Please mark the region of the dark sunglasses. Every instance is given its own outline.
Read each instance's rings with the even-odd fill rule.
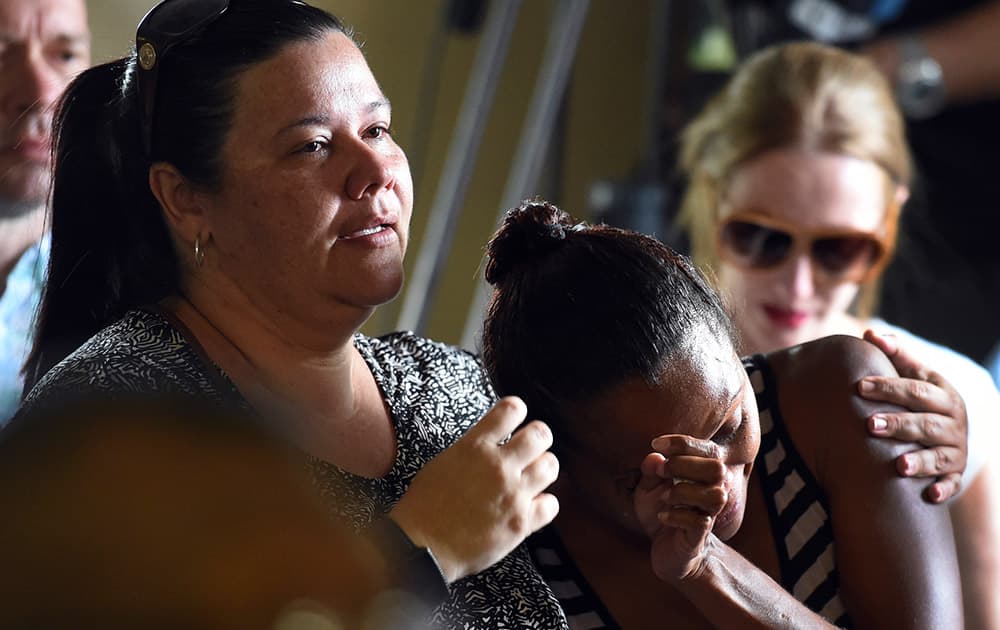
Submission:
[[[718,251],[722,258],[733,264],[749,269],[765,270],[777,267],[794,255],[807,252],[814,266],[829,278],[849,282],[864,282],[877,274],[887,261],[890,253],[889,237],[871,232],[845,230],[805,230],[772,217],[755,214],[739,214],[725,218],[718,229]]]
[[[152,155],[152,135],[159,68],[170,49],[220,17],[229,6],[229,0],[163,0],[146,14],[137,27],[136,46],[138,65],[137,88],[140,105],[140,121],[142,141],[147,157]]]

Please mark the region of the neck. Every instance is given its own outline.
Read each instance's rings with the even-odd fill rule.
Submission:
[[[168,298],[163,305],[185,323],[211,358],[226,372],[253,405],[263,411],[296,411],[298,416],[309,411],[327,418],[349,417],[356,413],[358,405],[359,357],[352,344],[355,327],[332,325],[325,330],[326,338],[319,344],[311,335],[304,339],[291,335],[280,320],[269,317],[247,299],[227,299],[226,292],[213,292],[204,284],[192,284],[185,296]]]
[[[45,215],[43,205],[36,209],[13,216],[0,218],[0,272],[4,281],[25,251],[43,236],[45,228]]]
[[[338,320],[335,314],[324,322],[307,324],[272,317],[241,293],[195,282],[186,284],[186,295],[169,298],[161,304],[176,315],[191,331],[211,359],[226,372],[250,404],[266,418],[276,422],[276,428],[303,451],[352,473],[368,477],[382,477],[394,466],[396,454],[395,432],[391,416],[370,369],[354,346],[352,337],[365,318],[349,312]],[[308,328],[308,334],[296,336],[295,332]]]

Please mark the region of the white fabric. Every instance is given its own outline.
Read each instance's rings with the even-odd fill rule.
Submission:
[[[987,460],[993,455],[992,451],[1000,441],[1000,395],[989,373],[981,366],[970,359],[948,348],[919,337],[901,328],[892,325],[876,317],[868,322],[868,326],[878,332],[892,333],[898,338],[902,346],[926,366],[942,375],[959,391],[965,402],[969,426],[968,433],[968,462],[963,479],[963,489],[969,486]]]

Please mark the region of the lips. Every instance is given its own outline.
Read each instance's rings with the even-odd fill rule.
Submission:
[[[353,225],[348,225],[344,231],[338,236],[338,240],[353,241],[378,239],[382,236],[388,235],[393,232],[398,219],[392,214],[384,214],[386,215],[374,216],[369,215],[365,220],[355,222]]]
[[[51,148],[48,139],[30,137],[20,139],[4,147],[4,152],[14,153],[30,160],[40,162],[45,162],[49,161]]]
[[[373,227],[363,229],[340,237],[343,240],[349,240],[361,238],[375,234],[389,228],[389,225],[381,224]]]
[[[799,328],[806,323],[810,316],[807,311],[782,307],[775,305],[768,304],[763,306],[763,310],[770,321],[777,326],[789,329],[795,329]]]
[[[347,241],[363,238],[377,234],[386,230],[391,230],[395,222],[390,223],[377,223],[346,234],[342,234],[339,239]]]

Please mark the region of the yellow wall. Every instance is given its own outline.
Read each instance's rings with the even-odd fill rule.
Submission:
[[[647,131],[640,126],[647,120],[645,82],[649,0],[592,0],[570,85],[566,114],[566,140],[562,162],[562,189],[554,200],[573,214],[583,214],[587,188],[593,180],[622,178],[637,160]],[[478,43],[477,37],[451,35],[446,48],[436,110],[428,121],[414,121],[422,71],[431,37],[441,21],[445,0],[314,0],[315,4],[334,12],[355,28],[375,75],[393,104],[395,135],[405,148],[417,125],[430,125],[430,143],[422,178],[415,183],[416,195],[409,262],[413,263],[426,216],[431,204]],[[429,323],[428,336],[448,342],[458,343],[479,270],[483,247],[494,227],[503,189],[541,59],[555,0],[525,0],[483,140],[454,244]],[[146,0],[89,0],[96,61],[104,61],[128,51],[136,23],[152,3]],[[400,298],[381,308],[365,330],[377,334],[393,329]]]

